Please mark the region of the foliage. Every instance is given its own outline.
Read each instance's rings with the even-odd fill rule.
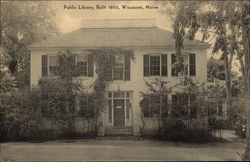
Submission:
[[[0,93],[6,93],[11,91],[15,88],[17,87],[17,83],[14,77],[11,76],[8,72],[0,70]]]
[[[152,82],[145,82],[148,87],[148,92],[141,92],[142,97],[143,97],[140,103],[141,110],[144,115],[147,114],[148,108],[149,104],[154,105],[160,104],[160,106],[155,106],[155,108],[161,108],[161,112],[168,112],[164,115],[159,113],[155,116],[158,120],[158,134],[159,138],[169,140],[176,140],[193,142],[194,137],[197,141],[203,141],[207,140],[210,136],[210,132],[208,130],[209,125],[204,124],[208,117],[208,110],[211,102],[218,99],[215,97],[208,100],[208,96],[216,95],[217,92],[219,98],[221,92],[219,87],[212,89],[207,89],[205,84],[202,84],[188,77],[185,77],[180,80],[180,83],[177,83],[173,86],[168,85],[166,81],[164,81],[157,79]],[[169,99],[172,94],[182,94],[182,100],[185,96],[189,96],[190,104],[183,102],[179,104]],[[148,100],[149,96],[157,96],[158,100],[154,101]],[[143,133],[146,122],[144,121],[146,117],[142,117],[143,122],[144,124],[141,128],[141,132]],[[177,93],[180,88],[182,93]]]
[[[181,120],[175,119],[177,118],[173,118],[169,117],[171,118],[166,119],[163,124],[164,129],[163,136],[161,136],[161,139],[174,141],[189,142],[207,142],[211,137],[210,133],[208,133],[206,129],[202,128],[188,128],[186,124]]]
[[[42,114],[42,107],[45,103],[43,102],[41,92],[37,89],[32,89],[29,91],[18,91],[9,93],[1,94],[0,107],[1,109],[3,122],[1,128],[1,138],[6,138],[14,140],[19,139],[32,137],[33,133],[35,133],[37,129],[38,131],[40,124],[41,126]]]
[[[207,74],[208,82],[214,82],[214,79],[225,80],[224,64],[222,60],[219,60],[212,58],[208,60],[208,69],[207,67],[208,71]]]
[[[34,42],[47,39],[46,38],[54,36],[58,34],[58,31],[54,19],[54,14],[47,2],[30,2],[20,1],[16,2],[6,1],[1,3],[1,42],[0,42],[2,54],[3,54],[4,65],[9,68],[9,71],[14,74],[18,81],[18,88],[26,88],[29,84],[30,60],[29,56],[30,54],[27,46]]]

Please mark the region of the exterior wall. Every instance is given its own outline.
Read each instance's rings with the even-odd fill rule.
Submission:
[[[167,81],[172,85],[179,83],[181,77],[171,77],[171,54],[176,52],[172,49],[147,47],[141,48],[135,48],[133,49],[135,56],[135,58],[131,60],[131,81],[114,81],[109,84],[106,91],[117,91],[118,89],[121,91],[131,91],[132,107],[132,112],[131,114],[133,130],[134,135],[140,135],[140,127],[142,122],[141,119],[141,110],[138,102],[142,99],[140,92],[146,92],[147,88],[145,84],[145,80],[148,81],[152,81],[157,78]],[[143,77],[143,55],[152,53],[161,54],[168,54],[168,77]],[[196,53],[196,76],[192,78],[201,82],[207,82],[207,58],[205,49],[188,49],[183,51],[183,53],[187,52],[188,53]],[[41,75],[41,56],[45,54],[52,55],[57,53],[57,51],[48,51],[42,50],[44,51],[31,51],[31,86],[36,86]],[[151,130],[157,127],[157,119],[153,118],[146,118],[146,129]],[[91,85],[95,80],[97,75],[95,73],[93,78],[85,77],[79,77],[76,79],[82,79],[85,85]],[[107,111],[102,115],[104,125],[108,125],[108,119],[107,115],[108,115]],[[77,54],[81,54],[83,50],[73,50],[72,52]],[[179,89],[175,91],[180,91]]]

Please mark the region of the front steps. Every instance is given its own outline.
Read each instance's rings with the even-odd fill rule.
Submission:
[[[111,127],[106,127],[105,130],[105,136],[133,136],[133,131],[132,127],[122,126],[115,126]]]

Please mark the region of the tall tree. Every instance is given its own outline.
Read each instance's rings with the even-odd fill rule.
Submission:
[[[183,38],[186,37],[190,39],[194,39],[197,32],[202,33],[202,40],[205,41],[214,37],[215,41],[213,44],[213,52],[219,52],[224,63],[224,67],[226,82],[226,87],[227,101],[229,109],[231,108],[231,99],[232,95],[231,90],[231,71],[232,61],[235,56],[239,59],[240,64],[243,78],[244,78],[246,106],[248,123],[247,124],[247,129],[248,141],[250,142],[249,134],[250,128],[249,102],[250,90],[250,56],[249,52],[250,24],[250,1],[179,1],[170,3],[174,6],[173,19],[174,21],[173,26],[174,32],[174,36],[176,40],[176,49],[177,55],[180,55],[183,48]],[[250,149],[248,146],[248,153]]]
[[[20,73],[16,75],[25,75],[21,77],[23,79],[28,78],[29,68],[29,52],[27,46],[36,41],[43,40],[58,33],[54,19],[54,14],[50,7],[48,6],[48,2],[40,2],[10,1],[1,2],[1,39],[0,44],[2,51],[1,57],[5,57],[6,58],[1,60],[6,60],[5,64],[9,69],[12,74],[17,74],[15,73],[20,72]],[[23,72],[26,74],[19,74]]]

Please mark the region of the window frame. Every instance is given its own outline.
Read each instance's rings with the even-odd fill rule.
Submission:
[[[159,116],[151,116],[151,113],[149,112],[152,112],[150,102],[150,98],[151,98],[153,97],[149,97],[153,95],[149,95],[148,98],[148,100],[149,104],[147,108],[148,110],[148,114],[147,112],[148,116],[145,116],[143,113],[143,117],[149,119],[154,119],[168,117],[169,113],[167,113],[167,116],[163,116],[164,113],[163,112],[161,105],[159,105]],[[162,103],[162,96],[160,96],[160,103]]]
[[[191,99],[191,95],[188,95],[187,93],[188,100],[187,104],[188,110],[187,111],[187,115],[182,115],[185,117],[193,118],[197,118],[197,114],[198,116],[197,111],[197,107],[195,107],[195,113],[194,117],[191,113],[191,101],[192,103]],[[182,93],[174,93],[176,94],[171,94],[171,102],[173,105],[173,96],[176,95],[176,96],[181,95],[186,95]],[[173,114],[173,111],[174,107],[172,107],[172,111],[171,114]],[[178,98],[177,96],[177,100],[178,102]],[[178,118],[180,117],[175,117]],[[196,99],[196,96],[195,97]],[[196,104],[196,101],[195,102]]]
[[[87,59],[86,61],[87,65],[85,66],[87,66],[86,70],[87,68],[86,73],[87,75],[80,75],[77,77],[88,77],[89,73],[88,75],[88,70],[89,66],[88,68],[89,64],[88,61],[88,55],[81,55],[77,54],[76,57],[75,61],[76,59],[75,65],[76,63],[76,67],[78,67],[78,57],[81,56],[86,57]],[[83,67],[82,66],[82,68],[83,68]]]
[[[115,59],[114,66],[112,68],[112,81],[125,81],[125,56],[123,55],[115,55],[115,57],[119,56],[117,57],[122,57],[122,65],[123,63],[122,68],[123,70],[122,79],[114,79],[115,73],[114,75],[114,71],[116,66],[116,57]]]
[[[162,59],[161,54],[149,54],[149,76],[152,77],[163,76],[161,75],[162,67]],[[159,70],[159,75],[151,75],[151,57],[159,57],[160,58],[159,61],[160,62],[159,67],[160,67]]]
[[[196,75],[192,76],[194,75],[191,76],[190,73],[190,54],[195,54],[195,58],[196,58],[196,54],[195,53],[191,53],[183,52],[182,54],[183,56],[187,56],[188,60],[187,58],[187,62],[188,74],[186,75],[178,75],[176,77],[173,73],[173,69],[172,71],[173,67],[173,63],[171,58],[171,77],[175,77],[176,78],[188,76],[188,77],[192,77],[196,77]],[[176,55],[173,53],[171,55],[172,58],[172,55]],[[196,67],[198,65],[195,65],[195,69]]]
[[[59,56],[54,54],[52,55],[46,55],[48,56],[47,59],[48,64],[47,68],[47,72],[49,76],[52,75],[56,77],[60,75],[58,74],[56,74],[56,75],[52,73],[51,74],[50,65],[50,57],[57,57]],[[59,67],[59,63],[57,59],[57,66],[53,66],[53,67],[57,67],[58,68]]]

